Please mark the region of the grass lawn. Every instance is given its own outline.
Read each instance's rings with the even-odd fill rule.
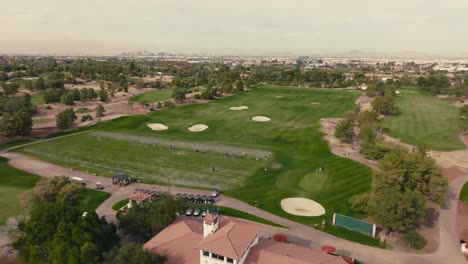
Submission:
[[[401,140],[406,143],[417,145],[423,143],[427,145],[430,149],[442,151],[460,150],[465,148],[464,144],[459,140],[458,135],[460,133],[458,108],[452,105],[452,101],[440,99],[428,93],[416,88],[405,88],[400,90],[401,94],[397,97],[397,104],[400,114],[383,118],[383,126],[389,129],[388,134]]]
[[[85,189],[83,193],[82,194],[82,198],[78,204],[78,208],[84,212],[88,212],[95,211],[98,206],[108,198],[112,195],[111,194],[106,192],[90,189]]]
[[[20,204],[19,199],[21,194],[25,191],[29,189],[33,188],[36,183],[40,178],[40,177],[14,168],[8,165],[8,160],[0,156],[0,225],[3,225],[9,217],[13,217],[22,213],[23,211]]]
[[[113,210],[117,211],[123,207],[124,206],[128,204],[129,199],[127,198],[128,199],[124,199],[114,204],[112,207]]]
[[[2,150],[17,146],[33,142],[33,140],[29,139],[22,139],[18,140],[3,144],[0,145],[0,150]]]
[[[156,90],[154,91],[143,93],[133,96],[130,100],[137,102],[141,102],[145,101],[149,103],[152,103],[160,101],[164,101],[170,99],[172,95],[172,89],[168,88],[166,89]]]
[[[42,92],[38,92],[40,93],[35,93],[31,95],[31,103],[36,106],[40,105],[45,104],[45,102],[43,98],[44,98],[44,93]]]
[[[468,183],[465,183],[461,191],[460,196],[460,200],[467,204],[468,204]]]
[[[218,214],[225,215],[240,218],[259,223],[278,227],[285,228],[284,226],[275,223],[259,217],[254,215],[237,210],[232,208],[221,206],[220,205]]]
[[[94,126],[95,131],[102,131],[124,133],[145,137],[215,144],[268,151],[273,153],[273,157],[269,159],[224,158],[223,154],[209,151],[205,154],[196,151],[184,149],[169,150],[156,147],[146,148],[143,144],[114,138],[99,141],[86,134],[64,138],[25,147],[18,151],[63,165],[90,171],[109,176],[115,172],[125,172],[134,177],[140,177],[160,183],[167,183],[167,175],[172,175],[171,183],[205,187],[221,186],[225,194],[251,204],[256,200],[260,203],[261,208],[283,217],[312,226],[325,218],[331,221],[332,215],[336,212],[356,217],[362,217],[351,210],[349,199],[355,194],[370,191],[371,169],[351,160],[335,156],[330,152],[327,142],[322,140],[323,134],[320,130],[320,117],[342,117],[346,111],[354,107],[354,101],[362,93],[357,91],[295,88],[262,86],[250,91],[205,104],[190,105],[156,112],[145,115],[124,117]],[[280,208],[280,200],[289,197],[306,197],[317,201],[325,207],[326,215],[318,217],[304,217],[289,215]],[[209,129],[199,133],[188,132],[187,128],[197,123],[209,125]],[[153,131],[146,126],[149,123],[162,123],[168,126],[168,131]],[[255,122],[250,119],[257,115],[263,115],[271,118],[271,122]],[[246,105],[250,109],[242,111],[231,111],[228,107]],[[324,170],[321,177],[314,178],[315,170],[322,165]],[[306,175],[320,187],[313,188],[313,183],[303,182]],[[217,172],[211,172],[214,164]]]

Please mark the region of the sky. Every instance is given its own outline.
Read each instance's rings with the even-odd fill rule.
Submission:
[[[172,52],[240,55],[287,54],[295,55],[332,54],[358,50],[369,52],[390,52],[413,51],[434,54],[468,54],[468,0],[325,0],[137,0],[15,0],[2,2],[0,12],[0,53],[57,54],[95,54],[110,55],[128,51]]]

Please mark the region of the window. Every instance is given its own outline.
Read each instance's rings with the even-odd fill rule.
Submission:
[[[209,252],[205,251],[203,251],[203,255],[205,256],[209,256]]]
[[[227,258],[227,262],[230,263],[234,263],[233,259],[229,258]]]
[[[218,255],[213,253],[211,255],[212,258],[218,258]]]

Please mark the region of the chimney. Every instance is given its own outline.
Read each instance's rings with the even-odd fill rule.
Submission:
[[[207,214],[203,220],[203,228],[204,238],[208,236],[208,235],[216,232],[218,228],[218,215],[211,214]]]

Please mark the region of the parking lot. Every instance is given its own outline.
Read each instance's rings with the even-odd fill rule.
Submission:
[[[204,217],[209,213],[213,213],[217,214],[217,211],[212,205],[216,203],[219,194],[218,190],[214,190],[211,195],[202,194],[182,193],[178,193],[173,196],[180,198],[185,200],[189,205],[185,213],[186,216],[192,216],[196,217],[200,216]],[[152,195],[152,199],[156,199],[159,197],[166,195],[170,195],[169,192],[148,189],[136,188],[133,193],[143,193]]]

